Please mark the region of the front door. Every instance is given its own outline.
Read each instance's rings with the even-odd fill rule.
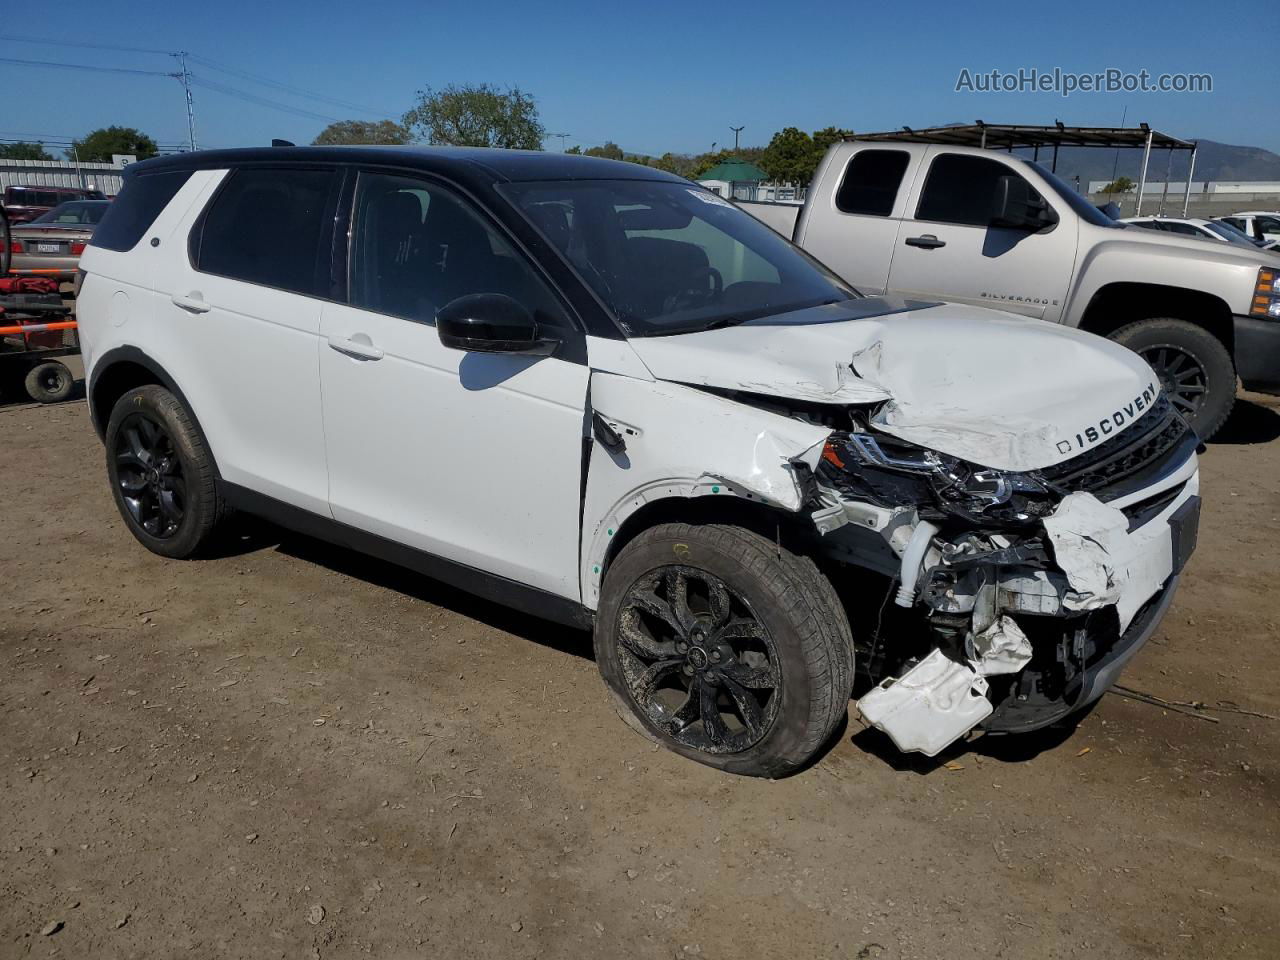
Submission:
[[[998,178],[1008,175],[1023,177],[1018,164],[994,157],[952,153],[935,145],[925,157],[927,167],[922,186],[915,190],[911,207],[898,232],[892,262],[889,285],[894,292],[908,296],[968,303],[1050,320],[1060,319],[1072,275],[1078,238],[1078,221],[1073,211],[1058,209],[1060,220],[1055,226],[1035,233],[991,225],[992,209]],[[1058,207],[1056,196],[1045,196],[1050,205]]]
[[[364,171],[356,183],[350,239],[350,305],[325,304],[321,324],[320,368],[332,511],[336,520],[442,557],[574,599],[579,599],[578,559],[584,418],[588,379],[583,336],[572,326],[566,309],[526,257],[467,200],[434,180]],[[434,326],[435,312],[457,297],[479,293],[503,293],[526,305],[545,333],[563,340],[552,356],[470,353],[443,347]]]

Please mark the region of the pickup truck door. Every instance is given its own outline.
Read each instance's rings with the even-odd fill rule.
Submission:
[[[576,601],[581,595],[578,567],[585,406],[588,384],[584,334],[574,329],[562,304],[527,257],[468,200],[435,180],[362,170],[356,184],[350,233],[349,303],[325,303],[321,319],[320,377],[331,508],[335,520],[401,544]],[[544,335],[561,341],[550,356],[468,352],[444,347],[434,326],[436,310],[460,295],[500,292],[528,307]]]
[[[902,219],[907,215],[907,204],[923,151],[918,145],[887,146],[850,143],[833,148],[815,178],[809,203],[803,214],[794,240],[862,293],[878,296],[886,291]]]
[[[1060,320],[1074,270],[1078,241],[1078,217],[1055,195],[1028,179],[1026,165],[998,154],[987,156],[954,152],[943,146],[932,146],[924,157],[925,167],[912,192],[909,211],[898,232],[889,281],[890,290],[901,295],[975,304],[1053,321]],[[1020,176],[1045,198],[1060,219],[1054,226],[1035,233],[989,225],[998,177]]]

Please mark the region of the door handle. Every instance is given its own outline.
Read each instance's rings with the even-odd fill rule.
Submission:
[[[367,336],[363,334],[355,334],[351,339],[335,335],[328,338],[328,346],[338,352],[360,360],[379,360],[384,357],[384,351],[374,346]]]
[[[172,295],[171,302],[175,305],[192,313],[200,314],[209,312],[212,308],[210,304],[204,301],[200,292],[193,291],[186,295]]]
[[[927,249],[937,249],[945,246],[946,242],[938,239],[935,235],[927,234],[916,237],[910,237],[905,240],[906,245]]]

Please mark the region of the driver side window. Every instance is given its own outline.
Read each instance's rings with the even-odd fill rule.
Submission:
[[[375,173],[360,173],[355,197],[350,257],[350,301],[353,306],[432,325],[439,309],[461,296],[485,293],[506,295],[525,306],[540,324],[566,326],[564,311],[552,293],[520,253],[461,198],[441,186],[415,178]]]
[[[933,160],[918,204],[916,219],[922,221],[985,227],[991,223],[993,201],[1000,178],[1006,176],[1019,176],[1015,170],[1001,162],[967,154],[954,154],[942,153]],[[1040,194],[1028,186],[1033,196]]]

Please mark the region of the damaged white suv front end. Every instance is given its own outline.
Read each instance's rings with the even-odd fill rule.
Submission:
[[[655,377],[692,385],[737,404],[756,434],[752,463],[728,474],[708,465],[703,481],[722,480],[727,494],[756,496],[808,518],[819,550],[833,562],[890,577],[889,599],[910,614],[878,618],[870,633],[853,630],[860,668],[871,684],[857,702],[864,720],[888,734],[900,749],[934,755],[971,730],[1023,732],[1048,725],[1096,701],[1149,637],[1169,606],[1181,568],[1194,548],[1199,514],[1197,438],[1159,390],[1156,380],[1140,357],[1107,341],[1066,328],[962,306],[874,299],[832,305],[707,333],[631,342]],[[816,430],[796,438],[790,428],[798,419]],[[856,604],[880,605],[880,597],[861,597]]]

